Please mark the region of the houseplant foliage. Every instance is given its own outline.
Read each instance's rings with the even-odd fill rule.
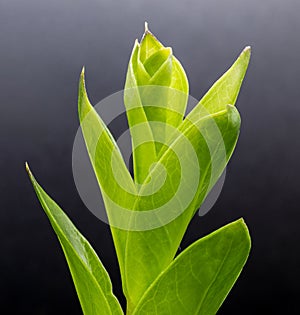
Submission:
[[[175,257],[181,241],[190,221],[223,171],[234,149],[240,130],[240,117],[235,104],[250,58],[250,48],[246,47],[230,68],[211,88],[189,114],[185,114],[188,97],[188,80],[183,68],[169,47],[165,47],[155,38],[146,25],[145,32],[140,43],[135,41],[127,72],[124,94],[124,101],[133,146],[133,178],[129,172],[117,144],[106,125],[90,103],[86,91],[83,70],[80,76],[78,106],[80,123],[86,146],[104,201],[120,268],[124,295],[127,300],[126,314],[216,314],[239,275],[247,259],[250,248],[250,237],[243,219],[237,220],[198,240]],[[112,292],[112,285],[108,274],[94,250],[58,205],[52,200],[38,183],[26,163],[27,171],[38,198],[59,240],[65,255],[83,311],[84,315],[107,314],[124,314],[117,299]],[[193,193],[189,200],[185,200],[188,191]],[[197,157],[193,162],[189,160],[191,156]],[[157,102],[164,105],[155,106]]]

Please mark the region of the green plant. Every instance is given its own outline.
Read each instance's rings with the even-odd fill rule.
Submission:
[[[246,225],[242,219],[229,224],[192,244],[174,259],[183,236],[191,219],[223,171],[233,151],[239,134],[240,124],[239,114],[234,105],[250,60],[250,49],[246,48],[231,67],[211,88],[189,114],[185,117],[188,94],[188,82],[184,70],[169,48],[164,47],[146,27],[141,43],[135,42],[128,68],[124,94],[124,101],[132,139],[134,179],[129,173],[114,138],[89,101],[85,87],[83,69],[79,85],[79,118],[88,153],[103,196],[119,263],[124,293],[127,300],[127,314],[215,314],[237,279],[247,259],[250,248],[250,238]],[[60,208],[46,193],[37,182],[26,164],[26,168],[38,198],[58,238],[66,257],[83,311],[85,315],[106,314],[124,314],[113,292],[109,276],[93,249]],[[191,190],[193,196],[185,200]]]

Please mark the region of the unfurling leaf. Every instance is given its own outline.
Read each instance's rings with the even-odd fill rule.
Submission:
[[[188,96],[188,81],[184,70],[180,63],[173,54],[172,49],[168,47],[164,47],[149,30],[146,22],[145,28],[145,32],[140,44],[136,39],[129,63],[126,79],[124,94],[124,100],[132,139],[133,149],[133,156],[134,176],[136,183],[142,183],[148,174],[150,165],[155,161],[163,154],[163,149],[156,140],[158,135],[164,142],[170,137],[168,124],[176,128],[181,122],[185,113]],[[148,140],[147,143],[141,145],[137,149],[137,139],[139,136],[139,131],[133,126],[144,122],[143,128],[144,138]],[[161,128],[152,128],[148,121],[162,122]]]

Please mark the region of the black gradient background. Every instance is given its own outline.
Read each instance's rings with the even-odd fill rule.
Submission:
[[[80,306],[61,250],[54,234],[34,194],[24,169],[24,163],[27,159],[36,176],[47,191],[62,207],[95,248],[112,277],[115,292],[123,302],[117,264],[108,226],[98,220],[85,208],[78,195],[73,181],[71,159],[73,140],[78,127],[77,110],[77,84],[82,65],[86,66],[88,91],[94,104],[123,87],[127,64],[134,40],[142,35],[144,20],[148,21],[151,29],[165,45],[172,46],[175,54],[181,61],[189,77],[191,94],[198,99],[228,67],[246,45],[251,45],[253,50],[251,64],[237,104],[242,117],[242,131],[235,153],[229,165],[225,185],[220,197],[213,209],[203,218],[195,217],[182,244],[183,248],[199,237],[243,215],[252,234],[253,246],[251,256],[239,280],[224,303],[218,314],[299,314],[296,307],[299,294],[299,248],[300,234],[299,183],[300,87],[300,1],[243,0],[139,1],[62,0],[42,1],[0,0],[0,118],[0,195],[0,288],[1,314],[81,314]]]

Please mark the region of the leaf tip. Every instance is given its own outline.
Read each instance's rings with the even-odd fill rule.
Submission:
[[[84,93],[86,93],[85,80],[85,66],[83,66],[81,71],[79,83],[81,88],[82,88]]]
[[[31,174],[31,173],[27,160],[25,163],[25,167],[26,171],[30,176]]]
[[[143,32],[148,33],[150,32],[149,29],[148,23],[146,20],[144,24],[145,28],[145,31]]]
[[[81,72],[81,76],[84,77],[85,71],[85,66],[83,66]]]
[[[158,42],[157,38],[155,37],[151,31],[150,31],[148,22],[145,21],[145,27],[144,32],[141,39],[140,43],[142,44],[145,40],[147,38],[151,37],[152,39],[157,41]]]
[[[247,225],[243,217],[242,217],[240,218],[239,218],[236,222],[244,231],[247,238],[247,239],[249,246],[249,250],[251,247],[251,238],[249,230]]]
[[[247,51],[251,52],[251,46],[246,46],[243,51],[244,52],[249,52]]]
[[[245,221],[243,217],[239,218],[237,221],[238,223],[246,225]]]
[[[25,168],[28,175],[32,183],[34,182],[34,178],[32,173],[29,167],[29,165],[27,161],[25,163]]]
[[[241,54],[240,53],[240,57],[243,57],[244,55],[244,59],[245,57],[248,61],[248,63],[251,55],[251,46],[246,46],[243,50]]]
[[[248,232],[248,228],[246,223],[243,217],[240,217],[240,218],[228,224],[227,226],[234,226],[239,229],[242,229]]]
[[[85,66],[83,66],[80,74],[80,82],[84,87],[85,85]]]

